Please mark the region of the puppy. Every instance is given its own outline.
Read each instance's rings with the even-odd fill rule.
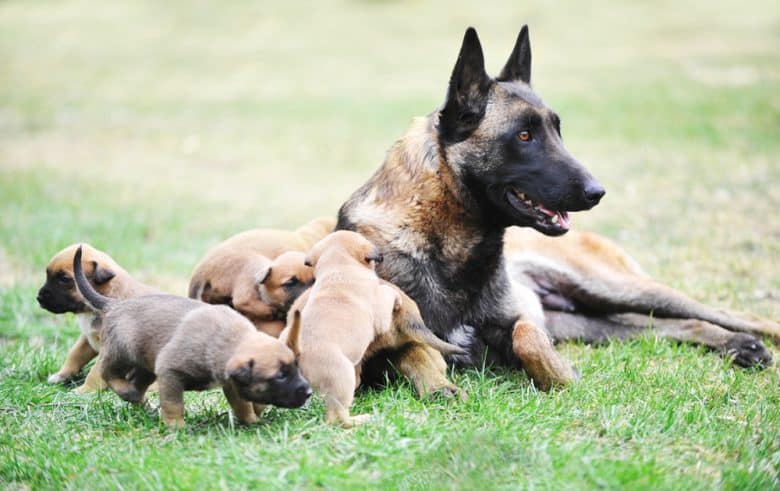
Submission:
[[[216,268],[209,272],[210,280],[202,284],[201,288],[191,296],[207,303],[229,305],[252,321],[257,329],[275,337],[282,331],[288,310],[293,301],[314,282],[312,269],[305,265],[305,253],[294,251],[284,252],[272,261],[261,254],[249,251],[229,250],[220,254],[219,261],[215,261],[206,266]]]
[[[74,284],[73,265],[74,257],[78,244],[72,244],[53,256],[46,269],[46,281],[38,292],[37,299],[41,307],[55,314],[70,312],[76,313],[81,330],[81,335],[71,349],[64,363],[58,372],[49,376],[48,383],[63,383],[78,375],[82,368],[99,353],[100,347],[99,327],[101,323],[100,314],[88,309],[81,295]],[[96,290],[106,297],[125,299],[157,292],[154,288],[143,284],[134,279],[107,254],[84,243],[82,251],[82,266],[88,279]],[[83,384],[75,391],[82,393],[103,389],[105,385],[99,375],[99,360],[87,376]]]
[[[396,287],[379,279],[374,270],[375,263],[382,261],[382,256],[370,242],[355,232],[339,231],[331,234],[316,244],[307,257],[307,263],[313,267],[316,280],[312,287],[293,304],[289,327],[282,333],[281,340],[300,339],[291,343],[299,353],[299,362],[302,373],[325,398],[326,409],[325,422],[329,424],[338,423],[346,428],[364,422],[368,415],[350,416],[349,410],[360,375],[361,363],[365,358],[378,350],[403,346],[410,343],[427,344],[445,354],[462,353],[461,349],[437,338],[425,326],[414,302]]]
[[[294,231],[256,229],[240,233],[219,244],[209,251],[194,269],[190,280],[189,297],[209,303],[230,305],[251,319],[258,328],[270,334],[279,333],[291,302],[311,283],[311,272],[305,270],[298,256],[281,257],[285,252],[294,251],[305,254],[319,240],[335,228],[335,217],[323,217],[311,221]],[[269,263],[277,259],[279,264],[270,264],[270,274],[258,288],[258,278],[263,279],[262,271],[268,271]]]
[[[244,424],[254,423],[263,404],[272,404],[283,407],[300,407],[312,393],[308,382],[300,376],[296,363],[296,356],[292,349],[277,339],[256,330],[248,320],[228,307],[208,305],[198,301],[172,295],[158,294],[123,300],[115,300],[99,294],[89,283],[81,267],[81,248],[76,251],[73,266],[76,284],[88,307],[103,314],[102,377],[110,388],[127,402],[142,403],[148,386],[157,379],[159,387],[162,417],[166,426],[177,428],[184,427],[183,394],[185,390],[202,390],[221,386],[237,419]],[[298,333],[293,330],[288,338],[296,344]]]

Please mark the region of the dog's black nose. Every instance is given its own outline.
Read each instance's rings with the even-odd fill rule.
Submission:
[[[584,192],[584,196],[587,202],[592,206],[594,206],[599,203],[601,198],[605,195],[606,191],[599,183],[594,181],[589,183],[585,186]]]
[[[303,387],[299,387],[296,391],[296,396],[302,398],[308,398],[312,393],[313,392],[311,388],[307,386],[301,386]]]

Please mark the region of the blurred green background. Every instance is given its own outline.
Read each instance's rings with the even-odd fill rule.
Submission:
[[[79,485],[80,463],[48,454],[45,448],[61,414],[28,403],[78,400],[61,389],[42,386],[46,375],[59,364],[78,331],[72,318],[57,319],[39,309],[33,300],[49,257],[71,242],[86,241],[106,251],[141,280],[184,295],[189,272],[208,247],[238,231],[259,226],[294,227],[316,215],[334,214],[344,199],[371,174],[414,116],[426,114],[441,104],[464,29],[471,24],[480,32],[489,73],[499,72],[523,23],[530,25],[534,88],[561,116],[566,145],[609,190],[596,209],[574,216],[574,227],[599,232],[621,242],[651,274],[705,302],[780,318],[780,10],[776,1],[516,2],[403,2],[7,1],[0,2],[0,343],[7,365],[2,399],[6,442],[17,436],[29,442],[30,461],[0,461],[1,477],[17,482]],[[692,475],[675,462],[694,445],[712,446],[714,453],[694,457],[703,467],[692,473],[701,487],[776,485],[778,464],[777,370],[738,375],[716,356],[648,341],[596,350],[575,345],[561,348],[584,370],[583,389],[566,404],[546,408],[560,411],[563,436],[590,431],[588,416],[573,411],[596,380],[627,389],[624,414],[638,414],[644,379],[659,391],[659,409],[677,386],[702,386],[705,400],[722,389],[725,380],[753,381],[739,403],[756,407],[764,445],[751,454],[755,441],[721,439],[735,428],[712,418],[732,410],[737,421],[743,413],[726,400],[692,429],[691,444],[649,432],[627,455],[658,463],[663,480],[642,481],[643,471],[604,481],[606,486],[685,486],[677,477]],[[713,371],[712,379],[655,380],[655,364],[637,377],[626,376],[620,361],[660,356],[683,374]],[[532,431],[540,421],[513,421],[514,409],[499,397],[496,439],[511,448],[512,427]],[[555,463],[586,455],[606,466],[598,449],[618,445],[608,432],[603,443],[533,462],[548,473],[561,471]],[[440,450],[448,477],[476,462],[473,455]],[[525,485],[596,486],[600,483],[575,472],[550,485],[526,475]],[[482,383],[466,374],[463,382],[489,394],[496,381]],[[445,440],[481,428],[472,421],[468,431],[444,425]],[[361,482],[387,485],[395,474],[380,473]],[[525,391],[512,397],[525,402],[547,397]],[[38,430],[20,423],[30,417],[44,419]],[[344,445],[358,448],[366,442],[346,435]],[[324,479],[325,487],[356,483]],[[548,430],[540,445],[555,444]],[[609,407],[601,393],[592,403]],[[316,422],[316,410],[301,419]],[[337,465],[325,458],[324,470]]]

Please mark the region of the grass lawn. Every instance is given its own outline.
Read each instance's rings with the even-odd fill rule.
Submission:
[[[82,396],[46,383],[79,333],[74,317],[43,312],[34,300],[50,256],[71,242],[86,241],[106,251],[140,280],[183,295],[191,269],[207,248],[233,233],[257,226],[294,227],[314,216],[334,213],[350,192],[368,178],[413,116],[425,114],[440,105],[465,26],[478,27],[491,73],[498,73],[522,23],[530,23],[536,89],[561,116],[567,145],[609,190],[599,207],[574,217],[574,227],[603,233],[624,245],[651,274],[705,302],[780,318],[780,10],[773,1],[597,2],[443,2],[346,1],[309,3],[297,7],[287,3],[175,1],[171,2],[0,1],[0,483],[4,488],[242,489],[380,488],[427,489],[780,489],[780,371],[741,370],[702,349],[649,338],[597,348],[573,344],[558,347],[584,375],[575,386],[548,394],[535,391],[525,374],[486,369],[452,374],[469,395],[467,402],[419,401],[406,382],[359,394],[355,410],[374,413],[372,423],[347,431],[322,426],[323,405],[315,399],[300,411],[272,409],[258,426],[237,427],[220,392],[187,393],[187,430],[171,433],[160,427],[155,396],[147,409],[128,406],[111,393]]]

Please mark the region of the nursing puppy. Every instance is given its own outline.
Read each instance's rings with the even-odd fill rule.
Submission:
[[[305,253],[318,241],[334,229],[335,217],[323,217],[313,220],[293,231],[268,229],[256,229],[243,232],[229,238],[208,251],[194,269],[190,280],[189,297],[209,303],[230,305],[253,321],[257,328],[273,335],[277,334],[283,327],[289,307],[296,297],[310,285],[312,280],[311,271],[303,266],[302,256],[289,254],[290,252]]]
[[[167,427],[184,427],[183,394],[185,390],[200,390],[221,387],[238,421],[247,424],[255,422],[262,403],[285,407],[300,407],[312,393],[309,385],[298,372],[293,351],[279,340],[257,331],[248,320],[228,307],[207,305],[197,301],[172,295],[151,295],[124,300],[114,300],[100,294],[89,284],[81,266],[81,249],[77,249],[74,259],[74,270],[76,285],[90,308],[103,314],[102,377],[110,388],[127,402],[142,403],[148,386],[157,379],[159,387],[162,418]],[[294,343],[298,333],[292,332],[290,338]]]
[[[100,336],[101,314],[88,309],[83,297],[75,286],[73,270],[74,256],[79,244],[72,244],[56,254],[47,265],[45,282],[38,292],[37,301],[41,307],[55,314],[70,312],[76,314],[81,330],[81,335],[73,346],[60,370],[49,377],[48,382],[52,384],[65,382],[77,376],[85,365],[97,355],[100,350]],[[82,266],[89,281],[96,291],[109,298],[124,299],[156,293],[156,289],[138,282],[113,260],[109,255],[85,243],[82,247]],[[75,390],[81,393],[102,389],[105,385],[99,375],[99,360],[88,374],[83,384]]]
[[[284,327],[287,313],[292,302],[314,282],[312,269],[304,264],[306,254],[296,251],[287,251],[270,261],[266,256],[253,252],[232,250],[222,254],[219,261],[212,264],[214,268],[209,275],[211,279],[206,283],[207,287],[203,288],[193,297],[210,304],[226,304],[231,306],[254,323],[256,328],[276,338]]]
[[[413,343],[430,346],[446,354],[462,353],[461,349],[436,338],[425,326],[416,307],[411,308],[399,289],[379,279],[374,270],[375,263],[382,261],[382,256],[370,242],[356,232],[340,231],[329,235],[314,246],[307,257],[307,263],[313,267],[316,283],[294,304],[289,330],[282,333],[282,339],[293,339],[292,345],[298,347],[301,372],[324,397],[326,406],[325,423],[337,423],[349,427],[364,422],[368,415],[350,416],[349,411],[359,379],[362,360],[381,349],[395,348]],[[294,340],[299,330],[298,345]]]

